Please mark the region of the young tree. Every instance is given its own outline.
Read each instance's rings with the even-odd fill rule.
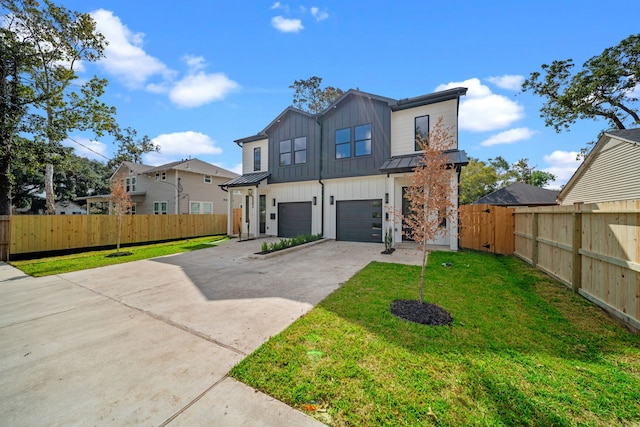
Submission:
[[[22,116],[19,130],[32,136],[34,144],[46,146],[45,186],[47,213],[55,213],[55,202],[53,180],[54,168],[63,158],[59,154],[62,141],[74,130],[93,130],[98,136],[114,127],[115,109],[99,101],[107,84],[107,80],[94,77],[79,85],[76,72],[81,61],[94,62],[101,58],[106,41],[102,35],[96,31],[95,23],[89,14],[75,12],[56,5],[50,0],[43,0],[42,4],[37,0],[1,0],[6,29],[11,32],[20,52],[26,52],[29,60],[23,62],[21,70],[15,78],[22,89],[20,103],[30,107]]]
[[[314,114],[318,114],[325,109],[344,94],[343,90],[329,86],[321,90],[320,86],[323,79],[321,77],[313,76],[305,80],[297,80],[288,88],[294,89],[293,102],[293,106],[304,111]]]
[[[418,136],[418,142],[422,150],[419,161],[413,173],[411,185],[406,188],[406,197],[409,202],[410,213],[403,218],[408,226],[403,232],[418,243],[422,253],[422,267],[420,279],[420,303],[423,303],[424,283],[429,254],[428,243],[446,232],[446,219],[453,213],[456,208],[455,200],[451,198],[452,190],[456,188],[452,176],[451,162],[445,151],[451,146],[451,136],[445,127],[441,116],[430,131],[426,140]]]
[[[112,182],[110,188],[110,201],[113,207],[114,211],[113,211],[117,218],[117,249],[116,253],[119,254],[120,250],[122,224],[123,216],[129,213],[133,204],[129,195],[126,190],[122,179],[115,177]]]
[[[545,102],[541,109],[541,116],[545,121],[545,125],[552,127],[558,132],[566,130],[579,119],[595,119],[602,118],[608,121],[610,128],[624,129],[629,125],[640,125],[640,117],[637,102],[637,88],[640,83],[640,33],[628,37],[615,46],[605,49],[602,53],[587,60],[576,74],[572,74],[574,66],[573,59],[553,61],[550,65],[546,64],[541,65],[542,71],[532,72],[522,85],[522,91],[530,91],[544,98]]]

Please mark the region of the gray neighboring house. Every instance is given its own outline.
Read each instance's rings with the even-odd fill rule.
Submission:
[[[188,159],[157,166],[150,166],[126,161],[121,164],[112,176],[110,180],[121,179],[134,205],[132,214],[227,214],[229,193],[222,190],[219,185],[238,176],[238,174],[198,159]],[[99,195],[81,198],[87,200],[87,207],[103,203],[108,203],[109,195]],[[240,207],[238,203],[232,207]]]
[[[626,129],[614,131],[605,132],[565,186],[560,192],[558,197],[561,205],[571,205],[577,203],[589,203],[636,199],[640,199],[640,129]]]
[[[479,199],[471,204],[486,204],[500,206],[533,206],[556,205],[559,191],[555,190],[550,190],[520,182],[514,182]]]

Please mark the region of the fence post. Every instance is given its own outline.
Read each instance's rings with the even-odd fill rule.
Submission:
[[[9,260],[11,244],[10,232],[11,230],[11,215],[2,215],[0,218],[0,261],[7,261]]]
[[[572,290],[577,293],[581,286],[581,272],[582,268],[581,257],[579,252],[582,245],[582,203],[576,203],[574,206],[575,210],[572,215],[573,223],[572,254]]]
[[[536,267],[538,260],[538,243],[537,239],[538,235],[538,212],[534,212],[532,215],[532,267]]]

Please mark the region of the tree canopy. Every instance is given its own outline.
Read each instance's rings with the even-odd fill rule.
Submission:
[[[59,167],[64,160],[65,151],[61,143],[72,130],[92,131],[99,136],[115,127],[115,109],[99,101],[108,82],[95,76],[81,84],[76,73],[80,61],[93,62],[102,57],[106,41],[96,29],[95,23],[89,14],[71,11],[48,0],[0,0],[2,8],[3,30],[2,53],[10,52],[10,60],[2,60],[4,67],[10,67],[11,73],[3,72],[3,88],[11,86],[10,97],[6,97],[6,88],[2,94],[3,109],[12,112],[9,132],[2,132],[0,144],[3,148],[0,165],[10,164],[12,146],[19,132],[32,141],[31,146],[38,150],[43,146],[46,159],[45,186],[48,213],[54,213],[54,166]],[[0,181],[0,189],[5,193],[0,196],[2,201],[11,199],[5,192],[11,187]],[[10,181],[9,169],[0,173],[0,180]],[[10,214],[10,205],[0,205],[0,214]]]
[[[499,155],[498,157],[484,161],[470,156],[468,165],[462,169],[459,188],[460,204],[469,204],[474,202],[480,198],[504,187],[514,182],[520,182],[540,187],[543,187],[556,179],[555,175],[549,172],[537,170],[535,166],[529,165],[529,160],[525,158],[519,160],[511,165]]]
[[[320,87],[323,79],[321,77],[313,76],[305,80],[296,80],[289,88],[294,90],[293,101],[293,106],[304,111],[314,114],[320,113],[345,93],[341,88],[335,88],[331,86],[327,86],[323,89]]]
[[[640,126],[637,94],[640,83],[640,33],[628,37],[615,46],[607,48],[599,55],[592,57],[583,64],[581,69],[574,74],[575,65],[572,59],[556,60],[549,64],[543,64],[540,71],[533,72],[522,84],[522,91],[530,91],[544,98],[545,102],[540,110],[546,126],[552,127],[558,132],[569,129],[578,119],[606,119],[610,128],[624,129],[628,126]]]

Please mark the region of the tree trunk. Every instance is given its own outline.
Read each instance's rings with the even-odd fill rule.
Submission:
[[[420,298],[419,300],[421,304],[425,301],[424,300],[423,295],[426,269],[428,262],[428,258],[429,252],[426,247],[426,241],[423,246],[422,266],[420,280]]]
[[[53,183],[54,168],[51,163],[47,163],[45,169],[45,184],[46,206],[46,213],[49,215],[55,215],[55,197]]]
[[[5,155],[0,157],[0,215],[11,215],[11,187],[10,164],[10,155]]]

